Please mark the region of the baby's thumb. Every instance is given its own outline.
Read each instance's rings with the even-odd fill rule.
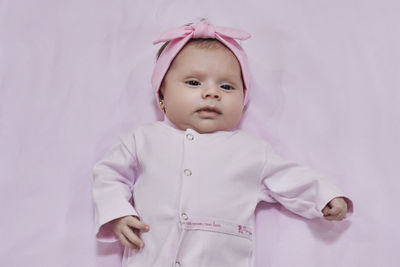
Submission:
[[[326,205],[322,211],[323,215],[326,216],[330,215],[331,213],[331,209],[327,204],[327,207]]]

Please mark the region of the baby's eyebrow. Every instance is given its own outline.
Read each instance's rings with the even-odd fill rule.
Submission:
[[[186,72],[185,70],[184,76],[205,76],[208,74],[206,73],[201,71],[195,70],[187,70]],[[221,75],[220,81],[221,80],[231,80],[233,83],[233,80],[237,79],[239,77],[236,75],[231,74],[233,75]],[[239,78],[240,79],[241,79],[240,75]]]
[[[185,72],[185,76],[205,76],[206,74],[204,72],[196,70],[188,70],[186,71]]]
[[[230,80],[234,80],[238,78],[240,81],[241,78],[239,74],[239,76],[237,75],[226,75],[225,77]]]

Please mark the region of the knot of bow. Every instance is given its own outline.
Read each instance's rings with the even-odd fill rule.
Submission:
[[[157,44],[157,43],[170,41],[175,39],[187,37],[187,36],[191,35],[190,39],[191,38],[211,38],[215,39],[218,35],[222,38],[226,37],[234,39],[243,40],[249,39],[251,37],[249,33],[235,29],[226,27],[219,27],[211,25],[204,21],[199,21],[199,22],[186,26],[184,26],[164,32],[158,39],[153,42],[153,44]]]

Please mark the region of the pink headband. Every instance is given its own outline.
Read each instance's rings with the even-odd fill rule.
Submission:
[[[249,33],[231,28],[221,27],[215,27],[204,21],[200,21],[188,26],[184,26],[164,32],[158,39],[153,42],[153,44],[170,41],[159,57],[154,68],[151,81],[154,92],[155,90],[157,100],[160,101],[158,93],[163,79],[168,70],[170,65],[175,57],[179,52],[191,38],[210,38],[217,39],[232,51],[240,63],[245,89],[244,105],[247,103],[248,95],[250,88],[250,75],[247,62],[247,57],[243,49],[234,39],[245,40],[251,37]]]

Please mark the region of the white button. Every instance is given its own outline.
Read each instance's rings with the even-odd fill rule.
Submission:
[[[185,168],[184,173],[186,176],[191,176],[192,175],[192,171],[190,169],[186,169]]]
[[[188,133],[187,135],[186,133],[186,138],[191,141],[195,138],[194,137],[193,134]]]
[[[181,216],[184,220],[188,220],[188,215],[186,213],[182,213]]]
[[[176,261],[175,263],[175,267],[180,267],[181,265],[179,261]]]

